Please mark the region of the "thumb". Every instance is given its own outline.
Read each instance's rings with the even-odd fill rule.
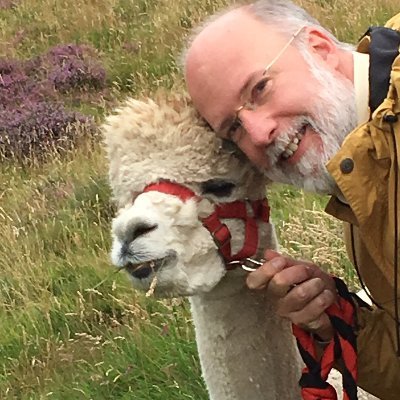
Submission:
[[[303,264],[308,265],[312,265],[312,263],[308,261],[298,260],[292,258],[282,254],[275,250],[270,249],[266,249],[264,253],[264,256],[267,262],[277,257],[284,257],[286,262],[286,267],[290,267],[296,265]]]
[[[268,250],[265,250],[264,256],[267,262],[277,257],[282,256],[284,255],[281,254],[277,251],[270,249],[266,249]]]

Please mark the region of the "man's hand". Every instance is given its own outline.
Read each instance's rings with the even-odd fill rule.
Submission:
[[[291,259],[271,250],[267,250],[265,254],[267,261],[259,268],[255,271],[249,274],[247,278],[247,284],[250,289],[265,289],[274,296],[279,298],[277,312],[279,315],[288,319],[293,323],[308,331],[315,333],[323,340],[329,341],[333,335],[333,329],[329,319],[325,311],[329,306],[335,302],[337,297],[335,284],[333,278],[313,263]]]

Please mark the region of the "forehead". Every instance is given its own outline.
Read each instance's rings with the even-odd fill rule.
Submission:
[[[245,7],[243,7],[232,11],[220,17],[208,25],[196,38],[193,42],[191,49],[195,54],[196,50],[206,51],[214,55],[222,54],[228,57],[238,52],[246,57],[251,53],[260,49],[260,45],[264,48],[265,54],[279,47],[279,44],[287,39],[272,26],[266,24],[247,12]]]
[[[186,67],[186,79],[189,92],[195,105],[203,116],[213,125],[221,111],[213,107],[208,107],[210,102],[229,105],[231,107],[237,107],[240,100],[239,95],[240,89],[246,81],[249,75],[258,70],[262,70],[265,66],[277,53],[286,42],[288,38],[278,32],[274,28],[256,19],[243,8],[229,12],[210,24],[197,36],[188,52]]]

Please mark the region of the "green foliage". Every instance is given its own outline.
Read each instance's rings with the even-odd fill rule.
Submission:
[[[0,217],[4,223],[0,229],[0,258],[2,262],[0,281],[0,334],[1,338],[0,355],[0,398],[15,399],[35,399],[144,398],[206,399],[205,389],[201,380],[189,312],[186,303],[178,300],[160,302],[134,293],[126,277],[115,273],[108,261],[110,221],[115,211],[111,203],[104,162],[104,156],[99,149],[89,154],[79,150],[66,162],[55,159],[47,165],[30,169],[8,165],[2,167],[2,203]]]

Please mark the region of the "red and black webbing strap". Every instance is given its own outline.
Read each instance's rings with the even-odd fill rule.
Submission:
[[[342,369],[343,397],[344,400],[357,400],[357,359],[356,336],[354,332],[355,318],[355,308],[352,295],[348,290],[344,282],[338,278],[334,277],[338,295],[338,301],[326,310],[334,329],[334,337],[325,348],[320,359],[317,358],[316,345],[314,335],[293,324],[293,330],[301,356],[306,366],[303,371],[300,383],[303,400],[337,400],[337,395],[335,390],[327,381],[328,376],[335,362],[341,359],[343,365]]]

